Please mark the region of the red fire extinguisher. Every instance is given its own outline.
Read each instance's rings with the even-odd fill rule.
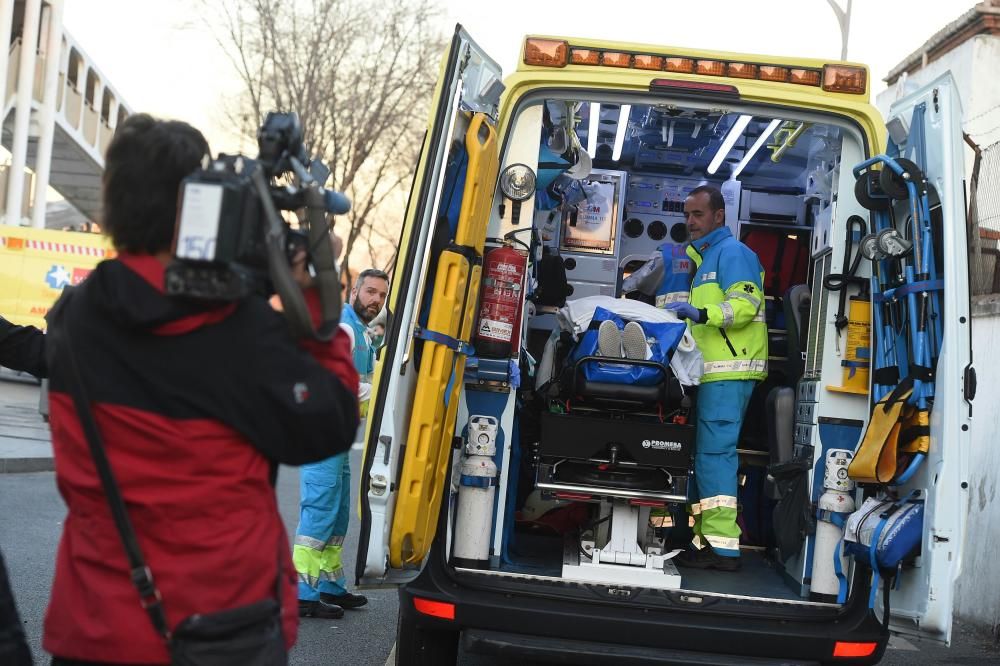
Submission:
[[[519,345],[520,324],[523,305],[523,288],[528,256],[507,244],[489,250],[484,257],[479,316],[474,345],[477,354],[484,357],[499,358],[511,357]]]

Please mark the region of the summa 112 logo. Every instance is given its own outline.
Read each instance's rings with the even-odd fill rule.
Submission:
[[[677,451],[681,451],[683,447],[681,443],[676,441],[671,441],[651,440],[647,439],[642,441],[642,447],[646,449],[652,448],[658,450]]]

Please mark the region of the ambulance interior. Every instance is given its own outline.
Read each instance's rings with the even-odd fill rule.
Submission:
[[[455,434],[471,440],[478,428],[496,440],[497,485],[490,512],[469,515],[471,501],[462,506],[463,457],[454,452],[448,559],[463,571],[725,595],[762,601],[830,603],[836,599],[809,589],[813,554],[805,536],[779,549],[774,522],[783,479],[768,478],[768,465],[797,461],[792,473],[806,476],[813,498],[823,490],[814,480],[813,426],[817,401],[835,402],[836,414],[866,420],[867,385],[842,373],[841,360],[846,337],[831,324],[841,306],[838,293],[821,286],[844,252],[843,224],[831,230],[834,214],[841,220],[854,204],[850,166],[865,159],[862,134],[844,120],[784,110],[633,99],[626,103],[596,93],[590,98],[538,98],[519,107],[501,155],[501,185],[509,166],[523,165],[506,176],[523,186],[525,169],[535,178],[519,201],[496,189],[486,250],[504,240],[527,257],[518,352],[519,386],[506,407],[488,408],[489,377],[471,383],[468,370]],[[661,272],[693,270],[682,249],[687,238],[683,209],[687,194],[702,183],[720,187],[726,200],[726,222],[733,234],[757,252],[766,273],[764,309],[769,338],[768,379],[754,390],[739,439],[739,518],[742,567],[738,573],[675,568],[669,554],[691,542],[691,518],[684,509],[692,481],[697,388],[686,336],[653,360],[620,363],[630,380],[612,382],[584,370],[595,352],[578,348],[588,330],[593,331],[594,304],[654,308],[659,295],[627,286],[652,257],[661,256]],[[488,557],[472,556],[468,541],[488,540]]]

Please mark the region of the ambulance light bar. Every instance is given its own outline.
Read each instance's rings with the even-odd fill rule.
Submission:
[[[820,68],[787,67],[763,63],[707,59],[571,46],[566,40],[528,38],[525,42],[523,61],[528,65],[560,68],[573,65],[634,69],[648,71],[661,71],[785,83],[822,88],[826,92],[861,94],[867,93],[867,72],[864,67],[828,64]]]

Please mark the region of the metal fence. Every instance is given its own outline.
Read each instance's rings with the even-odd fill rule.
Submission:
[[[970,263],[970,290],[973,295],[980,295],[1000,293],[1000,141],[981,148],[966,136],[966,141],[976,154],[969,184],[969,211],[968,220]]]

